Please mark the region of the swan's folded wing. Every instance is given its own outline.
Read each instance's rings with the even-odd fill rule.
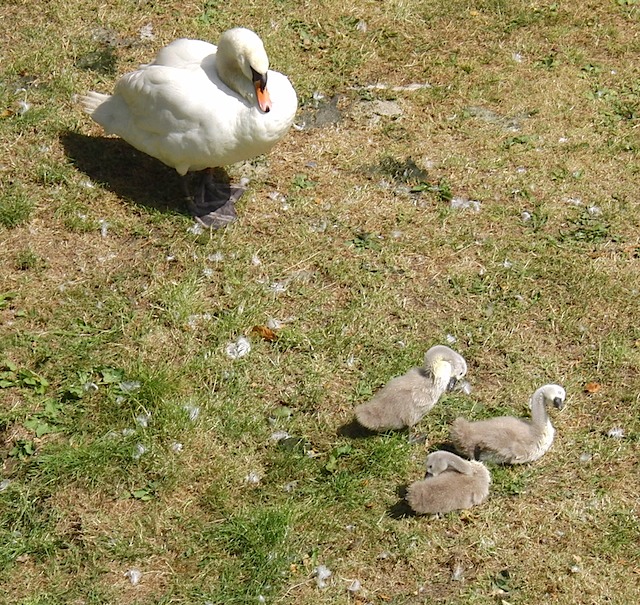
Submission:
[[[174,41],[160,50],[154,60],[150,65],[155,65],[168,66],[178,68],[186,68],[190,67],[199,68],[204,58],[215,54],[217,50],[216,46],[205,41],[182,38]]]
[[[152,66],[125,75],[116,83],[115,94],[120,96],[128,108],[132,124],[135,128],[148,133],[161,135],[178,132],[182,133],[199,126],[199,118],[206,109],[202,102],[203,95],[194,94],[194,90],[199,90],[204,84],[198,76],[190,71],[164,66]]]

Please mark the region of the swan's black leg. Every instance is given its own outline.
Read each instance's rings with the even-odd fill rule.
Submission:
[[[245,188],[233,186],[226,182],[219,182],[214,179],[213,171],[208,169],[194,174],[195,186],[192,196],[185,178],[184,183],[187,202],[189,210],[199,223],[206,227],[219,228],[236,221],[237,217],[234,205],[244,192]]]
[[[407,439],[410,444],[422,444],[426,443],[427,438],[427,434],[421,434],[414,430],[414,427],[409,427],[407,437]]]

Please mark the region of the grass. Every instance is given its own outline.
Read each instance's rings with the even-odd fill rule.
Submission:
[[[638,3],[631,0],[573,4],[490,1],[310,3],[302,9],[289,0],[231,6],[217,2],[143,3],[120,0],[103,6],[69,0],[32,9],[18,1],[0,7],[0,174],[0,581],[9,604],[48,603],[395,603],[632,603],[640,590],[637,497],[640,339],[637,186],[639,170]],[[117,76],[144,62],[162,45],[181,35],[209,39],[237,23],[252,27],[263,37],[273,67],[291,76],[305,112],[336,96],[341,119],[330,126],[293,131],[265,158],[227,169],[234,179],[248,173],[252,180],[239,205],[239,221],[223,231],[197,234],[180,206],[176,175],[100,131],[80,110],[74,96],[91,89],[109,92]],[[493,489],[486,505],[433,519],[403,516],[402,488],[423,475],[424,455],[446,441],[449,424],[458,415],[477,418],[527,413],[526,399],[545,382],[558,382],[568,390],[567,408],[553,416],[558,438],[545,458],[524,468],[492,468]],[[403,433],[351,439],[339,430],[353,418],[353,409],[392,377],[421,362],[427,347],[451,338],[468,362],[472,394],[448,394],[417,429],[428,436],[425,445],[410,444]],[[250,340],[251,352],[234,361],[224,351],[242,335]],[[323,564],[333,572],[325,590],[316,585],[314,569]],[[452,200],[479,202],[479,210],[451,208]],[[133,569],[143,574],[136,586],[124,574]],[[346,589],[356,578],[363,588],[351,596]],[[151,23],[154,39],[140,32]]]

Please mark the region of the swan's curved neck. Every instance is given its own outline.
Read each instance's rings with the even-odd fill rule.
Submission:
[[[227,40],[221,41],[216,52],[216,59],[215,68],[221,80],[230,88],[251,103],[256,103],[256,94],[255,87],[250,77],[244,73],[241,63],[246,61],[243,53]]]
[[[548,414],[546,408],[544,394],[541,390],[537,390],[532,397],[531,402],[531,414],[533,423],[538,426],[542,427],[546,425],[549,420]]]
[[[470,464],[466,461],[459,457],[453,454],[447,453],[446,458],[447,463],[448,467],[453,469],[458,472],[462,474],[468,475],[472,473],[472,469]]]
[[[221,49],[219,45],[216,55],[216,70],[221,80],[230,88],[251,102],[255,102],[255,89],[252,83],[241,70],[236,56],[224,47]]]

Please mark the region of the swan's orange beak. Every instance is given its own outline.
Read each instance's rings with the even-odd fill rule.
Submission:
[[[266,87],[267,83],[267,76],[258,73],[252,69],[253,75],[253,81],[256,93],[256,96],[260,110],[267,113],[271,110],[271,99]]]
[[[262,112],[268,113],[271,109],[271,101],[270,96],[265,86],[261,88],[260,82],[256,82],[255,85],[257,101],[259,106]]]

